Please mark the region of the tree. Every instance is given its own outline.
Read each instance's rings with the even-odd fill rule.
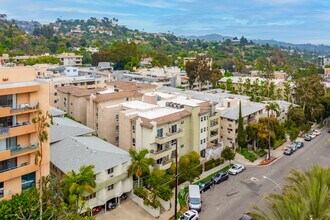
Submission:
[[[39,144],[39,149],[36,151],[35,156],[35,164],[38,164],[39,168],[39,177],[40,185],[39,183],[40,201],[40,219],[42,219],[42,192],[43,194],[42,187],[43,186],[42,179],[43,181],[42,175],[42,171],[43,151],[43,145],[47,143],[49,136],[48,129],[49,131],[50,123],[52,124],[52,117],[48,112],[44,113],[40,110],[39,110],[36,115],[32,118],[32,122],[35,126],[37,132],[37,136]]]
[[[93,164],[88,166],[83,166],[79,168],[79,172],[77,173],[73,170],[69,171],[65,176],[63,180],[64,186],[64,193],[66,201],[70,208],[71,209],[77,210],[77,214],[81,213],[80,212],[79,207],[83,208],[85,202],[83,196],[87,194],[93,194],[94,192],[94,188],[96,187],[96,183],[94,180],[94,168]]]
[[[324,168],[318,165],[310,168],[305,172],[295,170],[291,170],[289,176],[285,179],[288,183],[283,190],[283,194],[269,194],[265,199],[266,206],[268,210],[263,210],[265,209],[255,205],[254,210],[251,214],[251,218],[258,220],[281,219],[315,219],[325,220],[330,218],[330,208],[329,204],[330,196],[330,168]]]
[[[249,140],[250,142],[252,139],[253,143],[253,147],[255,151],[257,148],[258,134],[259,124],[256,122],[250,122],[246,127],[246,133]]]
[[[198,153],[194,151],[188,154],[181,157],[179,161],[179,165],[178,169],[180,178],[184,181],[188,181],[191,183],[193,182],[195,178],[199,176],[200,174],[197,169],[195,169],[199,164],[200,163],[199,159],[200,157]]]
[[[267,159],[269,160],[271,157],[270,152],[271,146],[270,125],[270,112],[274,113],[275,112],[277,116],[280,112],[279,113],[280,109],[279,105],[275,102],[268,102],[268,105],[267,103],[266,107],[268,122],[268,127],[267,125],[268,133],[268,154]]]
[[[290,84],[289,82],[285,82],[283,83],[284,87],[284,100],[288,102],[292,101],[291,100],[291,91]]]
[[[226,90],[231,91],[233,91],[234,87],[233,89],[233,83],[231,78],[227,78],[226,81]]]
[[[231,159],[232,161],[235,157],[235,152],[232,148],[228,147],[226,147],[221,153],[221,158],[222,156],[225,160],[229,161],[229,164],[231,164]]]
[[[154,166],[155,163],[153,159],[151,158],[146,158],[146,155],[149,153],[147,149],[144,149],[138,152],[136,151],[132,148],[130,148],[129,151],[129,153],[132,159],[132,163],[128,169],[128,177],[130,177],[134,175],[137,178],[138,182],[138,186],[140,186],[140,179],[143,174],[144,173],[150,174],[150,166]]]
[[[278,100],[282,100],[282,89],[280,88],[279,87],[276,91],[276,99]]]
[[[189,78],[189,83],[191,87],[196,80],[200,84],[199,89],[201,91],[203,84],[210,79],[211,74],[211,70],[208,59],[201,57],[199,57],[194,60],[195,61],[190,61],[186,63],[186,69],[187,75]]]
[[[242,109],[241,102],[240,100],[239,107],[239,111],[238,128],[238,132],[237,136],[238,144],[240,148],[246,148],[247,145],[246,140],[246,136],[243,124]]]
[[[212,69],[212,70],[210,78],[210,82],[212,83],[213,88],[217,86],[218,85],[218,81],[222,78],[222,74],[220,70],[216,68]]]
[[[324,111],[324,107],[321,102],[325,94],[325,89],[323,83],[323,81],[321,77],[317,75],[312,75],[314,76],[299,78],[295,83],[295,102],[303,108],[305,114],[307,119],[314,122],[319,121],[322,117]]]

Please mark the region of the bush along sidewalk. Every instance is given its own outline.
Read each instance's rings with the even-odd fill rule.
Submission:
[[[258,158],[254,153],[250,152],[246,149],[242,148],[241,151],[238,147],[236,150],[236,151],[243,156],[244,156],[244,158],[252,162],[253,162]]]

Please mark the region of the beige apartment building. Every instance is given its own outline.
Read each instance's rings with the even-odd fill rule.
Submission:
[[[199,152],[202,157],[205,157],[205,153],[209,140],[211,130],[217,132],[218,138],[215,138],[216,134],[212,133],[212,140],[215,144],[219,142],[219,125],[215,125],[216,115],[210,103],[198,100],[190,99],[181,96],[168,100],[159,102],[155,105],[151,103],[147,104],[143,102],[135,103],[131,103],[131,108],[128,107],[129,103],[123,104],[125,110],[119,112],[119,147],[128,150],[131,146],[137,150],[146,149],[150,150],[149,157],[154,159],[156,164],[155,168],[164,169],[169,169],[172,160],[175,156],[175,151],[177,146],[179,157],[193,151]],[[208,125],[212,122],[213,128],[210,130]],[[159,99],[158,93],[154,99]]]
[[[86,108],[88,104],[88,102],[87,98],[94,93],[95,93],[106,90],[102,88],[90,89],[82,88],[75,86],[64,86],[62,87],[57,87],[57,105],[58,109],[59,109],[66,112],[70,117],[72,117],[76,120],[86,125]]]
[[[122,91],[114,92],[116,91],[106,90],[108,91],[101,92],[97,94],[93,94],[85,98],[88,100],[86,106],[86,125],[89,127],[94,129],[96,133],[100,138],[105,139],[109,142],[117,146],[118,146],[119,142],[119,108],[120,104],[123,103],[136,100],[142,100],[143,94],[139,92],[133,91]],[[109,109],[116,109],[115,111],[109,112]]]
[[[57,58],[61,60],[64,66],[79,67],[83,66],[82,65],[82,61],[83,57],[82,55],[77,55],[74,53],[61,53],[63,54],[59,54],[55,55]]]
[[[142,93],[153,92],[157,87],[157,86],[152,84],[135,82],[119,80],[115,80],[117,81],[111,81],[107,82],[107,86],[109,89],[113,89],[115,91],[137,91]]]
[[[36,132],[36,126],[32,123],[32,119],[38,111],[47,112],[49,107],[49,89],[48,84],[37,81],[35,79],[36,72],[34,67],[15,67],[13,68],[0,68],[0,78],[2,79],[0,83],[0,199],[11,199],[12,195],[19,193],[23,190],[29,189],[37,183],[40,178],[38,170],[41,169],[41,175],[45,176],[49,174],[49,143],[43,144],[43,159],[41,168],[35,164],[35,154],[39,149],[39,145]]]
[[[216,109],[220,114],[220,126],[221,124],[220,130],[221,140],[224,146],[236,148],[238,145],[237,137],[238,131],[239,107],[240,99],[233,99],[229,98],[223,100],[224,105]],[[266,117],[265,104],[252,102],[248,101],[241,101],[242,105],[242,111],[243,123],[244,127],[250,122],[259,120],[260,117]]]

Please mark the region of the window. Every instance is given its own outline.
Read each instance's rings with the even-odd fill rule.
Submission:
[[[119,131],[119,127],[118,124],[115,128],[117,132]]]
[[[135,146],[135,138],[132,138],[132,145]]]
[[[96,197],[96,192],[90,195],[85,197],[86,200],[88,200],[92,199]]]
[[[172,125],[171,128],[171,133],[176,133],[177,131],[177,125]]]
[[[96,129],[98,129],[98,123],[96,123]]]
[[[13,169],[17,167],[17,158],[11,158],[13,159],[3,160],[5,161],[0,161],[0,173],[5,172],[9,170]]]
[[[57,92],[56,93],[55,91],[54,96],[57,96]]]
[[[54,104],[58,103],[57,102],[57,100],[54,100]]]
[[[180,148],[184,148],[184,147],[183,143],[180,147]]]
[[[114,189],[114,184],[108,186],[108,191],[110,191]]]
[[[20,178],[22,178],[22,190],[25,190],[30,188],[34,186],[35,186],[36,177],[35,172],[32,173],[24,175]]]
[[[203,144],[203,140],[202,139],[200,144]]]
[[[201,129],[201,133],[203,133],[203,129]]]
[[[132,125],[132,132],[135,133],[135,129],[136,129],[135,125]]]
[[[203,122],[203,117],[201,117],[201,122]]]
[[[177,144],[177,140],[175,139],[171,141],[171,145],[176,145]]]
[[[204,115],[204,121],[208,120],[207,119],[206,115],[205,117]]]
[[[184,121],[181,121],[181,124],[184,124]]]
[[[2,182],[0,182],[0,197],[1,199],[4,195],[4,183]]]
[[[204,127],[204,132],[206,132],[206,127]]]
[[[162,129],[158,129],[157,132],[157,137],[163,137],[163,129],[161,128]]]
[[[129,101],[129,98],[126,98],[126,101]]]
[[[116,115],[115,117],[116,121],[119,121],[119,115]]]
[[[118,135],[115,139],[115,143],[116,141],[118,144],[119,140],[119,138]]]
[[[112,174],[114,170],[115,169],[111,168],[107,170],[108,174]]]

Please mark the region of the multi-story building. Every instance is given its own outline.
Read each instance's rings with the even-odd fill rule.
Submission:
[[[60,101],[58,94],[57,88],[65,86],[75,86],[86,90],[91,89],[96,89],[96,90],[105,88],[108,81],[108,77],[109,76],[96,74],[97,75],[86,75],[70,76],[58,74],[54,74],[53,76],[42,77],[40,76],[37,78],[41,81],[46,82],[49,84],[49,97],[50,103],[48,104],[58,109],[60,105],[59,101]]]
[[[55,55],[57,58],[61,60],[64,66],[79,67],[83,66],[82,65],[82,60],[83,56],[81,55],[77,55],[74,53],[63,53],[61,54]]]
[[[229,99],[231,98],[223,100],[222,104],[217,106],[216,111],[220,113],[220,126],[221,126],[220,130],[221,140],[224,146],[227,146],[235,148],[238,146],[238,142],[237,138],[238,130],[239,108],[239,102],[241,101],[242,105],[241,107],[242,111],[243,124],[244,128],[249,122],[256,121],[260,118],[266,116],[265,104],[238,100],[240,99]]]
[[[107,86],[109,89],[113,89],[115,91],[137,91],[142,93],[153,92],[157,87],[157,86],[152,84],[146,83],[133,82],[121,80],[115,80],[117,81],[113,81],[107,82]]]
[[[49,89],[48,84],[37,81],[35,79],[36,72],[34,67],[17,67],[13,68],[0,68],[0,78],[2,79],[0,83],[0,199],[10,199],[15,194],[36,185],[40,178],[40,170],[43,177],[49,174],[49,142],[43,143],[43,158],[41,167],[35,164],[35,159],[36,153],[39,149],[39,145],[36,126],[32,122],[38,111],[47,112],[49,105]]]
[[[59,177],[71,171],[79,172],[79,168],[82,166],[94,165],[94,169],[96,186],[93,194],[85,195],[87,200],[85,206],[92,208],[98,206],[105,206],[109,200],[117,199],[124,193],[129,193],[133,187],[133,182],[132,177],[127,177],[127,171],[131,163],[131,159],[129,153],[99,138],[92,135],[93,130],[85,126],[63,116],[64,112],[52,118],[54,122],[51,126],[51,130],[50,161],[51,173]]]

